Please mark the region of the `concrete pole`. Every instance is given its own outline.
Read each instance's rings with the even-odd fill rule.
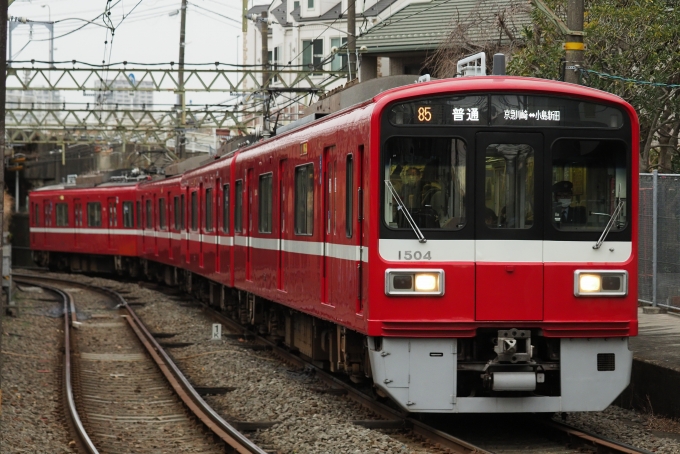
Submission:
[[[565,44],[566,56],[565,81],[576,84],[579,84],[580,74],[578,68],[583,67],[584,57],[584,52],[583,35],[567,35],[567,41]],[[584,0],[568,0],[567,13],[567,27],[572,31],[582,32],[584,19]]]
[[[8,0],[0,0],[0,88],[0,123],[0,187],[3,191],[2,197],[0,197],[0,225],[4,235],[4,174],[5,170],[4,166],[5,148],[5,114],[6,92],[5,88],[6,84],[7,56],[7,35],[8,13]],[[3,350],[2,346],[3,334],[2,321],[5,315],[5,293],[0,289],[0,352]],[[2,353],[0,353],[0,404],[2,400]],[[2,234],[0,242],[0,247],[4,242],[4,236]]]
[[[263,96],[269,97],[266,91],[268,87],[270,79],[269,66],[268,31],[268,11],[263,11],[258,22],[261,35],[261,59],[263,72],[262,77],[262,90]],[[263,118],[262,132],[265,137],[268,137],[270,128],[269,121],[269,99],[267,99],[265,112]]]
[[[180,120],[179,131],[176,140],[176,154],[181,159],[185,159],[186,115],[186,100],[184,84],[184,68],[185,46],[186,15],[187,5],[187,0],[182,0],[179,53],[178,94],[178,103],[180,107]]]
[[[355,0],[348,0],[347,23],[347,29],[348,37],[347,42],[349,57],[349,75],[348,80],[350,81],[357,78],[357,66],[356,43],[356,7]]]

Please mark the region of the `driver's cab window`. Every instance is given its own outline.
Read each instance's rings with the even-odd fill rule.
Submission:
[[[391,229],[410,229],[409,217],[419,229],[436,229],[457,230],[463,228],[466,222],[465,203],[465,173],[466,145],[461,139],[437,137],[393,137],[387,140],[384,149],[384,172],[385,196],[383,200],[383,213],[385,224]]]
[[[619,231],[625,229],[627,217],[626,197],[627,191],[627,171],[625,146],[622,142],[610,140],[592,140],[562,139],[554,143],[552,150],[551,209],[549,213],[552,225],[557,229],[563,231],[602,231],[612,219],[611,231]]]

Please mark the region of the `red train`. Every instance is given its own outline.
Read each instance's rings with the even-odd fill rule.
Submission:
[[[377,391],[412,412],[541,412],[603,410],[628,385],[632,361],[627,339],[637,334],[637,226],[638,120],[632,107],[616,96],[579,86],[552,81],[510,77],[477,77],[442,80],[391,89],[366,101],[261,142],[179,176],[156,181],[75,189],[59,186],[31,192],[31,239],[36,263],[54,268],[144,275],[186,289],[328,369],[348,374],[354,380],[372,380]]]

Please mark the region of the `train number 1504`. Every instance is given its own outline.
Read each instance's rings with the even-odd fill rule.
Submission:
[[[431,260],[431,252],[429,251],[425,252],[424,254],[420,251],[398,251],[399,260]]]

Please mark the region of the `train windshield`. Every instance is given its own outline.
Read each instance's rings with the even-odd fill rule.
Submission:
[[[465,195],[465,175],[466,145],[461,139],[438,137],[392,137],[385,143],[384,180],[389,181],[416,224],[421,229],[434,229],[457,230],[465,226],[466,220],[464,199]],[[411,229],[406,218],[393,194],[386,190],[384,205],[384,218],[386,225],[393,229]]]
[[[551,198],[552,208],[549,212],[550,220],[555,228],[562,231],[602,231],[612,221],[612,231],[619,231],[625,229],[627,217],[626,201],[627,181],[626,151],[623,142],[611,140],[593,140],[563,139],[555,142],[552,148],[552,169]]]

